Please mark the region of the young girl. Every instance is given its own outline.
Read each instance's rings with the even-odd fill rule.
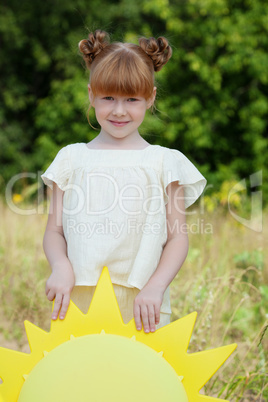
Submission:
[[[56,299],[51,319],[64,319],[71,298],[83,312],[87,311],[103,266],[108,268],[123,318],[126,323],[134,316],[137,329],[150,332],[170,322],[169,286],[185,260],[188,249],[187,227],[185,221],[185,209],[199,197],[207,182],[190,161],[179,151],[156,145],[151,145],[141,137],[138,130],[148,109],[153,106],[156,94],[154,83],[154,71],[159,71],[168,61],[171,55],[171,48],[164,37],[139,40],[139,45],[127,43],[109,43],[108,33],[98,30],[79,43],[79,48],[90,71],[90,81],[88,86],[89,98],[101,128],[100,133],[89,143],[75,143],[62,148],[41,178],[53,191],[47,226],[44,238],[44,250],[53,271],[46,284],[46,296],[51,301]]]

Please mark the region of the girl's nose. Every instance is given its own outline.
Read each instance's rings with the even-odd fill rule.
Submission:
[[[126,114],[126,111],[125,106],[123,101],[117,101],[114,103],[113,114],[113,115],[120,116],[122,116]]]

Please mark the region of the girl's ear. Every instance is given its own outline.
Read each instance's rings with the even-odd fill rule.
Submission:
[[[94,96],[91,89],[90,84],[88,84],[88,88],[89,100],[92,107],[94,107]]]
[[[148,100],[147,101],[147,109],[148,109],[152,106],[153,106],[155,100],[156,94],[156,92],[157,88],[155,87],[154,86],[152,94]]]

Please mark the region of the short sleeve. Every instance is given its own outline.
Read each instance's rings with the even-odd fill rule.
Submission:
[[[70,162],[69,158],[68,145],[60,150],[53,161],[47,169],[41,176],[44,183],[52,189],[53,187],[53,181],[57,184],[60,189],[64,191],[67,184],[68,184],[68,180],[70,176]]]
[[[177,150],[168,149],[165,153],[163,159],[163,177],[164,191],[165,205],[168,201],[168,196],[166,191],[166,187],[171,183],[177,181],[179,184],[184,186],[184,190],[185,208],[187,208],[195,202],[199,197],[202,193],[206,185],[207,181],[199,171],[187,157],[179,151]]]

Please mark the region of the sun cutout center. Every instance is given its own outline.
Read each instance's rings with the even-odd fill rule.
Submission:
[[[151,401],[160,402],[167,400],[171,402],[187,402],[188,400],[185,390],[174,369],[160,356],[153,350],[144,344],[116,335],[105,334],[104,336],[96,335],[87,335],[64,343],[53,350],[35,366],[22,388],[18,402],[25,402],[34,401],[45,402],[49,401],[80,402],[90,400],[97,402],[109,401],[126,402],[138,402],[143,394],[149,396]]]

